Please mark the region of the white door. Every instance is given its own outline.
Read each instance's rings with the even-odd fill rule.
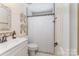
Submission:
[[[39,50],[40,51],[46,52],[53,53],[54,49],[54,25],[53,21],[54,19],[53,15],[49,15],[51,16],[44,16],[30,17],[28,19],[28,32],[29,42],[33,42],[38,44]]]

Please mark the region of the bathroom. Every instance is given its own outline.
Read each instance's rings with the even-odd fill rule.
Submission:
[[[77,27],[76,22],[77,24],[77,4],[75,3],[70,3],[72,4],[68,3],[0,3],[0,56],[52,56],[56,55],[57,56],[68,56],[72,55],[76,56],[77,54],[77,44],[76,46],[77,40],[77,32],[76,34]]]

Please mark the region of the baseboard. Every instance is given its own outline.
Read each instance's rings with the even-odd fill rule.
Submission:
[[[53,55],[55,54],[53,53],[41,51],[37,51],[40,52]]]

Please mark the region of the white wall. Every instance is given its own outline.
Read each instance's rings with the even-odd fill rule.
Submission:
[[[69,24],[70,20],[69,10],[70,12],[69,8],[69,4],[66,3],[62,4],[64,3],[58,3],[56,4],[55,5],[55,10],[57,19],[56,20],[56,39],[58,43],[58,45],[56,49],[57,55],[69,55],[69,43],[70,39],[69,35],[70,35],[69,27],[70,25],[69,26],[70,22]]]
[[[32,16],[32,12],[45,12],[52,11],[53,13],[53,3],[34,3],[30,4],[26,4],[28,5],[28,16]],[[39,7],[38,8],[38,6],[39,6]]]
[[[71,5],[70,3],[70,29],[71,27],[70,32],[70,51],[71,55],[77,55],[77,4],[76,3],[72,3]]]

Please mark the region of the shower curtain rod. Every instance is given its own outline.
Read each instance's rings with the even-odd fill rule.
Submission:
[[[28,17],[33,17],[44,16],[50,15],[54,15],[56,13],[51,13],[53,14],[47,14],[39,15],[27,16]]]

